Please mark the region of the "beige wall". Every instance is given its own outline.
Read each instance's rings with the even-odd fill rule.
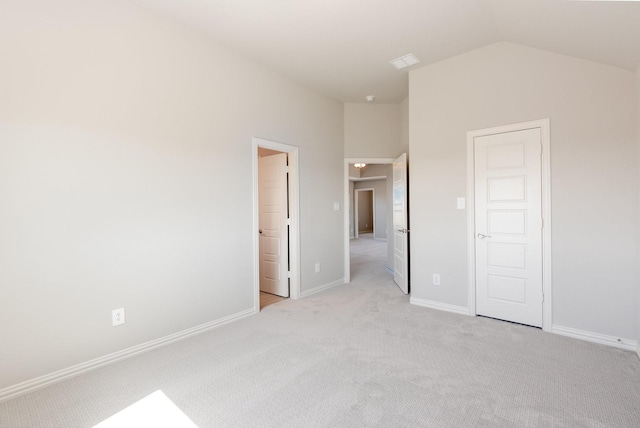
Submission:
[[[0,388],[253,308],[253,267],[252,136],[268,139],[300,147],[301,285],[305,291],[343,278],[343,213],[333,211],[333,202],[342,201],[343,105],[300,87],[269,70],[226,51],[207,38],[128,3],[87,0],[25,1],[3,2],[0,26],[0,196],[3,208],[0,213]],[[125,307],[126,325],[111,327],[111,309]],[[322,272],[314,274],[314,262],[322,263]]]
[[[402,154],[401,135],[401,109],[399,104],[380,104],[344,103],[344,158],[351,158],[361,157],[368,158],[382,158],[389,157],[394,158]]]
[[[637,171],[638,177],[638,190],[637,199],[638,203],[637,207],[636,216],[638,222],[637,255],[638,253],[637,268],[638,268],[637,291],[637,337],[638,343],[637,352],[640,357],[640,65],[637,66],[636,73],[636,82],[637,94],[636,98],[637,120],[638,163]]]
[[[402,101],[400,105],[400,153],[405,153],[409,156],[409,117],[409,96]]]
[[[410,179],[411,223],[412,297],[463,307],[467,307],[467,234],[466,211],[456,209],[456,197],[466,195],[466,131],[549,117],[551,122],[551,150],[553,245],[553,324],[632,340],[639,336],[635,321],[638,310],[636,292],[638,281],[636,248],[637,148],[636,77],[633,72],[514,44],[499,43],[410,72],[410,135],[411,169]],[[431,286],[432,273],[441,273],[441,286]]]

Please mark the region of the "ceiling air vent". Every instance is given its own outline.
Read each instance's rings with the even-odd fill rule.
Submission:
[[[404,69],[405,68],[416,64],[420,62],[420,61],[414,54],[410,53],[403,56],[393,60],[389,61],[392,66],[398,70]]]

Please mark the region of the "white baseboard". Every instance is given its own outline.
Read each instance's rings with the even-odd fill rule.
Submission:
[[[587,341],[595,343],[607,345],[619,348],[638,352],[640,350],[640,346],[637,341],[629,339],[620,338],[613,336],[592,332],[577,329],[563,326],[553,325],[551,329],[552,333]]]
[[[0,389],[0,402],[5,401],[50,385],[111,364],[131,357],[184,339],[221,326],[230,322],[255,314],[255,310],[252,308],[247,310],[169,335],[100,357],[45,375],[8,387]]]
[[[311,289],[307,290],[301,292],[300,297],[306,297],[313,294],[323,291],[336,286],[345,284],[344,279],[340,279],[329,283],[325,284],[315,287]]]
[[[636,348],[636,352],[639,358],[640,358],[640,342],[639,342]]]
[[[444,311],[464,315],[469,315],[469,311],[467,307],[457,306],[429,300],[412,297],[410,299],[410,303],[417,306],[425,307]]]

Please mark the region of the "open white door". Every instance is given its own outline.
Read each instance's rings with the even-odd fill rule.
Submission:
[[[394,252],[394,281],[406,295],[409,291],[409,264],[408,241],[409,237],[408,222],[407,199],[407,167],[406,154],[403,154],[393,161],[393,200]]]
[[[260,290],[284,297],[289,297],[288,262],[287,189],[287,153],[282,153],[274,155],[261,157],[258,160],[258,171],[259,239],[259,256]]]

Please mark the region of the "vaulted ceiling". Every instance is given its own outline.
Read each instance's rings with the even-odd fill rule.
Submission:
[[[162,0],[133,0],[138,3],[210,35],[221,44],[231,48],[284,74],[308,87],[345,102],[363,102],[366,95],[373,94],[379,102],[395,103],[405,98],[408,92],[408,68],[398,72],[387,62],[411,51],[422,61],[416,67],[433,63],[498,41],[509,41],[633,70],[640,64],[640,1],[492,0]]]

